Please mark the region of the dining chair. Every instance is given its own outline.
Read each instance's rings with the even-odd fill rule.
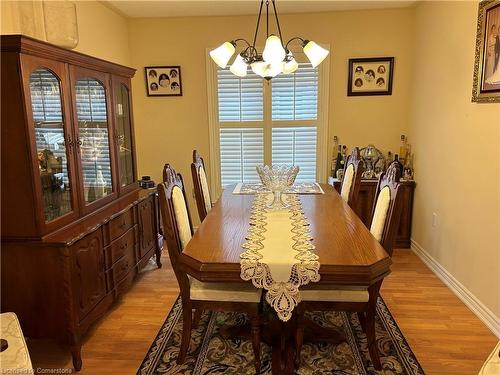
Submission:
[[[380,288],[383,280],[379,280],[367,288],[352,286],[336,286],[321,284],[310,284],[301,290],[301,301],[297,307],[296,317],[297,321],[296,338],[296,367],[300,366],[300,353],[303,343],[305,320],[305,311],[355,311],[366,334],[369,353],[376,370],[381,370],[381,364],[376,343],[375,323],[376,311],[376,306]],[[381,244],[389,255],[392,257],[394,241],[399,223],[402,206],[402,197],[399,180],[401,175],[400,167],[397,162],[393,162],[385,173],[380,176],[377,187],[377,193],[373,209],[370,231]]]
[[[249,316],[251,330],[251,338],[255,360],[255,367],[258,373],[260,366],[260,320],[262,291],[249,283],[212,283],[202,282],[191,276],[179,267],[179,258],[194,233],[188,208],[182,176],[176,172],[170,165],[166,163],[163,173],[163,183],[158,184],[157,188],[167,247],[171,263],[180,288],[182,304],[183,327],[180,351],[177,360],[178,365],[184,363],[189,347],[192,327],[197,325],[203,310],[244,312]],[[193,320],[193,308],[195,311]]]
[[[361,177],[363,173],[364,169],[364,165],[361,156],[359,148],[355,147],[352,151],[348,159],[344,174],[341,183],[341,190],[340,194],[344,201],[348,203],[351,208],[356,211],[355,206],[359,193],[361,182]]]
[[[206,172],[204,165],[204,160],[197,151],[198,150],[193,150],[193,161],[191,165],[191,170],[194,188],[195,197],[200,221],[203,221],[206,216],[212,207],[212,203],[210,194]]]

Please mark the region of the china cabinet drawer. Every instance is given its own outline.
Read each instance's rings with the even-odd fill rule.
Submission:
[[[134,217],[133,210],[131,209],[115,218],[110,221],[108,225],[109,234],[110,242],[116,239],[122,235],[130,228],[134,225]]]
[[[130,249],[135,247],[137,235],[137,225],[128,230],[125,234],[113,241],[105,250],[105,255],[106,269],[110,268],[127,253]]]
[[[135,265],[135,258],[133,246],[126,250],[126,254],[118,261],[113,265],[112,269],[112,273],[113,281],[115,286],[119,284],[119,283]]]

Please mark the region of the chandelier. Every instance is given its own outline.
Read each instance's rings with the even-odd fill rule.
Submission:
[[[249,65],[254,73],[268,80],[269,80],[281,73],[287,74],[292,73],[298,68],[298,64],[288,46],[295,41],[300,41],[304,54],[306,55],[313,67],[318,66],[327,56],[329,51],[323,48],[313,41],[307,40],[300,37],[293,37],[284,45],[275,2],[275,0],[271,1],[278,33],[278,35],[273,34],[269,35],[269,0],[261,0],[260,5],[256,28],[252,45],[246,40],[241,38],[235,39],[230,42],[226,42],[209,52],[214,62],[220,67],[224,69],[235,52],[239,44],[243,44],[242,50],[236,57],[230,67],[230,71],[235,75],[239,77],[246,77]],[[266,7],[266,41],[264,49],[260,55],[255,46],[259,28],[264,2]]]

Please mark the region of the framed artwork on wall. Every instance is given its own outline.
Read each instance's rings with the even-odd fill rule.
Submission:
[[[374,58],[357,58],[349,59],[349,68],[347,96],[363,96],[386,95],[392,95],[392,89],[394,61],[394,57],[378,57]]]
[[[477,28],[473,85],[472,102],[500,102],[500,0],[489,0],[479,3]]]
[[[182,96],[182,91],[181,70],[180,66],[153,66],[149,67],[145,67],[145,73],[147,96]]]

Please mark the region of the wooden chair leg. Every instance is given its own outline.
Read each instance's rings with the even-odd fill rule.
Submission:
[[[361,311],[358,311],[357,314],[360,324],[364,332],[366,333],[366,324],[365,313]]]
[[[201,309],[197,309],[194,311],[193,322],[193,328],[197,328],[201,319],[202,313],[203,315],[203,310]]]
[[[301,350],[303,343],[304,334],[305,318],[304,320],[305,309],[299,304],[296,311],[296,323],[295,346],[295,351],[296,349],[295,358],[295,367],[297,370],[300,366],[301,358]]]
[[[260,346],[261,342],[260,331],[260,319],[258,315],[252,315],[250,318],[251,330],[251,334],[252,344],[254,355],[254,361],[256,372],[260,373],[261,364],[260,351],[261,353]]]
[[[370,355],[373,363],[376,370],[381,370],[382,367],[376,342],[375,321],[376,309],[370,307],[366,315],[366,330],[367,342]]]
[[[367,342],[370,355],[373,363],[376,370],[381,370],[382,368],[378,350],[376,343],[376,333],[375,326],[376,308],[379,292],[382,282],[382,280],[369,287],[369,294],[368,309],[365,314],[366,320],[366,326],[365,330],[367,338]]]
[[[183,304],[183,325],[182,338],[180,350],[179,354],[177,358],[177,364],[183,364],[185,360],[189,347],[191,337],[192,321],[192,311],[191,304],[185,303],[187,304]]]

